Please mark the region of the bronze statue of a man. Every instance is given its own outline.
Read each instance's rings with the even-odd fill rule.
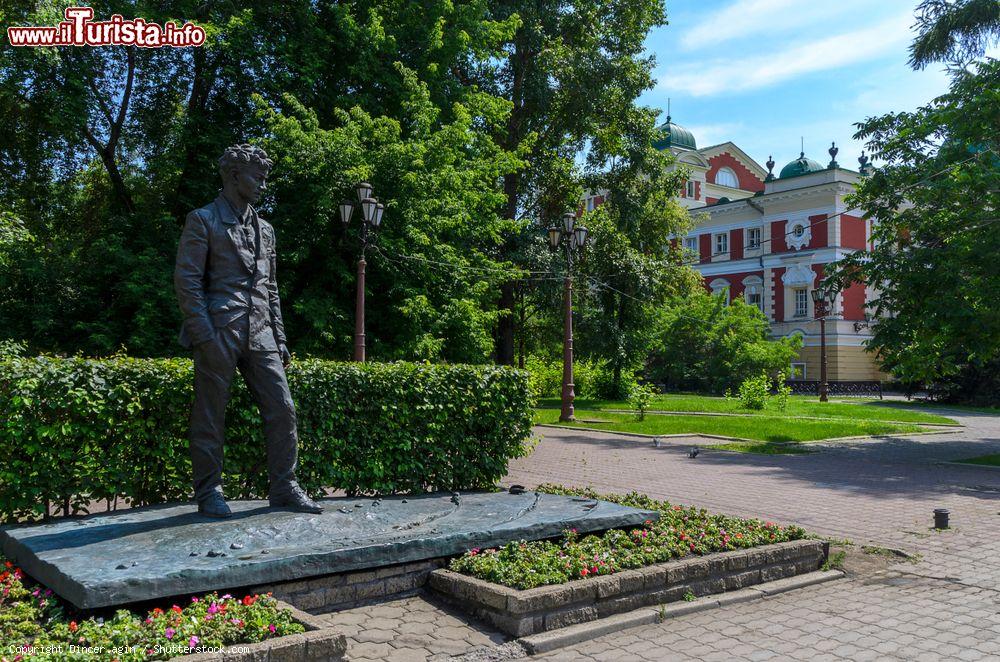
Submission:
[[[195,495],[200,513],[213,517],[228,517],[232,514],[223,497],[222,482],[225,411],[235,370],[239,369],[262,414],[266,439],[270,505],[316,514],[323,510],[299,487],[295,479],[297,460],[296,416],[285,373],[290,358],[283,327],[275,275],[276,258],[274,229],[252,207],[266,188],[266,179],[273,164],[261,148],[245,144],[228,147],[218,162],[224,188],[213,202],[189,213],[179,243],[174,275],[175,290],[184,317],[179,342],[194,351],[195,397],[190,419],[190,447]]]

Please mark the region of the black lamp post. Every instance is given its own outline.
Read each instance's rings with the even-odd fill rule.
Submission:
[[[353,360],[357,362],[365,362],[365,269],[366,265],[365,254],[369,239],[369,232],[373,232],[379,228],[384,210],[384,205],[374,198],[372,186],[365,181],[356,185],[357,195],[362,214],[360,233],[361,250],[357,268],[356,321],[354,340],[354,351]],[[346,232],[356,207],[353,201],[345,200],[339,205],[340,217]]]
[[[827,373],[827,356],[825,322],[827,314],[831,311],[837,296],[837,291],[829,286],[825,287],[821,286],[813,290],[811,294],[815,307],[815,316],[820,321],[821,341],[821,355],[819,397],[820,402],[827,402],[829,389]]]
[[[572,279],[573,255],[576,250],[582,250],[587,243],[588,231],[585,226],[576,225],[576,214],[567,211],[562,218],[562,226],[550,226],[547,231],[550,249],[555,252],[564,244],[567,269],[564,281],[564,337],[562,403],[560,421],[575,421],[574,413],[573,350],[572,313]]]

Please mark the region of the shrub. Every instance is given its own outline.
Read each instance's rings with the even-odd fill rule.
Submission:
[[[637,385],[631,389],[629,401],[631,408],[635,410],[637,419],[640,421],[644,420],[646,412],[652,399],[657,393],[656,389],[649,385]]]
[[[703,509],[673,505],[635,492],[625,495],[600,495],[588,489],[581,490],[546,484],[538,487],[540,492],[586,497],[659,512],[660,518],[655,522],[647,521],[644,526],[630,530],[615,529],[581,538],[572,530],[566,532],[562,541],[512,542],[499,549],[471,550],[451,563],[450,570],[519,589],[524,589],[611,574],[622,570],[636,568],[690,555],[753,547],[804,538],[806,532],[797,526],[782,527],[771,522],[709,514]]]
[[[751,410],[764,410],[770,393],[770,380],[766,374],[762,373],[756,377],[753,377],[745,380],[740,384],[737,395],[742,407]]]
[[[775,380],[776,386],[775,402],[779,411],[785,411],[787,407],[792,390],[790,386],[787,384],[785,372],[779,372]]]
[[[532,419],[525,372],[505,367],[398,363],[342,363],[310,360],[294,362],[287,373],[297,409],[299,434],[299,481],[310,493],[333,487],[353,493],[381,493],[488,488],[505,475],[508,459],[525,454]],[[89,501],[125,499],[139,505],[189,498],[191,470],[187,447],[188,416],[193,396],[191,360],[118,358],[100,360],[43,357],[9,359],[0,363],[0,448],[0,516],[26,518],[45,514],[50,504],[61,505],[66,513],[81,511]],[[225,483],[228,495],[250,498],[266,495],[266,458],[259,415],[241,379],[236,379],[227,415]]]
[[[0,650],[14,653],[14,660],[22,659],[14,652],[24,647],[34,647],[29,659],[44,662],[84,661],[96,659],[90,649],[123,651],[114,658],[121,661],[158,660],[239,643],[253,643],[304,631],[304,627],[293,619],[290,610],[279,608],[276,600],[269,595],[248,595],[241,599],[213,594],[194,598],[184,606],[174,605],[167,609],[156,607],[144,617],[127,610],[119,610],[109,618],[74,616],[49,589],[29,583],[20,570],[0,557]]]
[[[606,360],[575,360],[574,365],[574,393],[577,398],[605,399],[614,399],[615,385],[613,371]],[[538,356],[528,356],[525,366],[529,374],[529,388],[533,399],[560,397],[561,393],[563,369],[562,359],[546,360]],[[622,380],[630,390],[636,383],[636,376],[631,370],[622,374]]]
[[[727,389],[735,389],[746,380],[764,372],[773,377],[788,366],[797,354],[802,340],[797,336],[771,341],[768,320],[756,307],[747,305],[738,297],[728,304],[720,297],[700,291],[685,298],[676,300],[664,310],[658,339],[648,361],[647,376],[649,380],[666,384],[669,390],[686,390],[722,393]]]

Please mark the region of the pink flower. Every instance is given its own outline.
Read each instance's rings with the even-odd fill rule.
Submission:
[[[167,639],[172,639],[176,632],[173,628],[167,627],[164,633],[164,634]]]
[[[197,603],[199,602],[199,598],[195,596],[192,596],[192,600],[191,598],[192,603]]]
[[[270,633],[274,634],[275,633],[277,628],[276,627],[274,624],[269,624],[268,629],[270,632]]]
[[[213,615],[219,612],[219,608],[217,604],[216,603],[212,603],[208,608],[207,613],[209,614],[213,614]]]
[[[233,596],[232,595],[227,593],[226,595],[225,593],[222,597],[223,600],[228,600],[233,598]]]
[[[199,637],[195,636],[193,636],[189,639],[188,646],[192,648],[193,648],[197,646],[199,642]]]

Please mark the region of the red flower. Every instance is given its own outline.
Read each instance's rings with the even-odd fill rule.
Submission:
[[[582,568],[580,571],[581,576],[586,576],[589,574],[589,570],[586,568]]]
[[[6,568],[11,569],[13,568],[13,563],[10,561],[5,561],[5,563],[4,564]]]
[[[69,628],[71,632],[75,632],[78,628],[78,625],[76,621],[71,621],[69,624]]]
[[[157,607],[158,608],[154,608],[152,612],[154,616],[162,615],[164,613],[162,609]]]
[[[249,606],[255,603],[256,597],[252,597],[248,595],[244,597],[242,601],[243,605],[248,606]]]
[[[183,611],[179,606],[175,605],[171,607],[171,611],[172,611],[179,614]]]

